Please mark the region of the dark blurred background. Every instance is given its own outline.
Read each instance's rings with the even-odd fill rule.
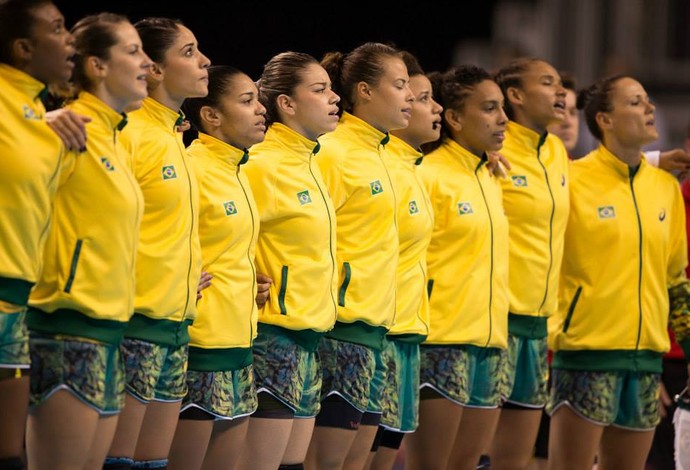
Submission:
[[[603,75],[624,72],[641,81],[657,105],[657,124],[661,134],[657,148],[681,147],[690,116],[690,0],[461,0],[449,1],[429,0],[405,1],[373,0],[366,2],[344,0],[318,2],[290,0],[273,0],[270,8],[264,0],[221,1],[217,0],[190,0],[183,6],[173,6],[173,0],[75,1],[55,0],[71,25],[83,15],[100,11],[123,13],[134,22],[146,16],[170,16],[182,19],[194,32],[202,50],[216,64],[232,64],[257,79],[265,62],[279,51],[294,50],[310,53],[318,58],[330,50],[348,51],[365,41],[391,42],[416,54],[426,71],[441,70],[458,63],[473,63],[494,71],[516,56],[533,56],[547,60],[557,68],[575,74],[580,88]],[[584,128],[581,132],[581,154],[594,144]]]
[[[487,40],[491,35],[492,14],[495,1],[476,1],[472,3],[473,16],[466,13],[469,6],[461,8],[459,1],[446,3],[429,1],[407,2],[372,1],[368,2],[330,1],[314,2],[273,0],[277,5],[269,7],[266,1],[254,0],[231,1],[209,0],[186,1],[186,6],[174,6],[172,0],[166,2],[158,0],[138,1],[55,1],[66,17],[69,27],[84,14],[107,11],[125,14],[134,22],[146,16],[169,16],[181,19],[195,34],[200,43],[200,49],[216,64],[233,64],[255,78],[260,74],[264,63],[277,53],[292,50],[310,53],[319,59],[326,52],[333,50],[348,51],[365,41],[391,42],[401,48],[408,49],[419,57],[425,70],[447,69],[452,60],[452,52],[457,42],[466,39]]]

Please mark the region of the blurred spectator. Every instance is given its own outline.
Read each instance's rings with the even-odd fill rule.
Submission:
[[[671,350],[664,356],[660,399],[660,408],[662,419],[656,429],[654,439],[647,462],[647,470],[663,470],[676,468],[674,461],[674,444],[675,440],[674,421],[674,416],[677,406],[673,399],[675,395],[681,393],[686,386],[688,378],[686,361],[682,350],[675,340],[673,334],[669,331],[671,342]],[[690,179],[684,179],[681,184],[681,188],[685,202],[686,212],[686,232],[690,234]],[[690,120],[686,129],[685,147],[686,151],[690,152]],[[690,278],[690,265],[686,269],[686,273]],[[690,248],[690,235],[687,243]]]

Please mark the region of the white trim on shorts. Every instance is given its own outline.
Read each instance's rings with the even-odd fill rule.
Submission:
[[[230,417],[217,414],[195,403],[189,403],[181,408],[179,413],[181,413],[191,408],[196,408],[203,411],[214,417],[213,421],[230,421],[239,419],[247,417],[254,413],[256,410],[246,413]]]
[[[90,408],[94,410],[101,416],[115,416],[119,414],[123,410],[111,411],[104,411],[100,409],[93,404],[89,402],[76,391],[71,388],[65,384],[59,384],[59,385],[50,390],[50,391],[41,397],[41,402],[37,405],[31,405],[29,409],[36,409],[42,405],[52,396],[59,390],[65,390],[69,392],[76,398]]]
[[[570,409],[581,418],[592,424],[603,427],[607,427],[610,426],[626,430],[640,432],[647,432],[655,430],[656,426],[649,428],[634,428],[620,425],[612,422],[613,423],[608,424],[600,422],[585,416],[580,412],[567,400],[564,400],[554,407],[549,415],[550,417],[560,408],[564,405]]]
[[[506,397],[502,396],[501,399],[503,403],[508,403],[525,408],[533,409],[534,410],[541,410],[545,408],[546,407],[546,403],[541,405],[529,404],[519,402],[511,400],[510,400]]]
[[[332,390],[326,394],[325,398],[332,396],[332,395],[336,395],[343,399],[343,400],[351,406],[358,411],[362,413],[367,413],[367,410],[363,410],[354,405],[353,403],[344,396],[343,397],[342,393],[336,390]],[[368,413],[375,414],[382,414],[380,413],[372,411]],[[323,400],[321,400],[321,403],[323,403]]]

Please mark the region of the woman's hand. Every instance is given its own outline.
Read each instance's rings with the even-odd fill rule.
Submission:
[[[269,297],[269,288],[273,281],[271,278],[266,275],[258,272],[256,277],[257,283],[257,287],[256,304],[259,309],[263,308]]]
[[[206,288],[210,287],[212,278],[214,277],[209,273],[204,271],[201,274],[200,281],[197,290],[197,301],[201,299],[202,297],[202,290],[206,289]]]
[[[60,138],[68,150],[83,152],[86,147],[86,124],[91,121],[90,117],[84,116],[64,108],[60,108],[46,113],[46,121],[48,125]]]

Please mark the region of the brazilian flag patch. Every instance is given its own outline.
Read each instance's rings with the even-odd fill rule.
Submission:
[[[107,171],[114,171],[115,169],[114,165],[111,163],[107,157],[104,156],[100,158],[100,161]]]
[[[514,186],[517,187],[527,187],[528,185],[526,176],[522,175],[512,175],[511,178]]]
[[[177,177],[174,165],[167,165],[162,167],[162,172],[163,180],[175,179]]]
[[[601,206],[603,207],[598,207],[598,215],[599,219],[611,219],[616,217],[615,210],[616,209],[612,206]]]
[[[311,198],[308,189],[297,193],[297,197],[300,203],[300,205],[306,205],[312,203],[312,199]]]
[[[382,193],[383,191],[383,187],[380,181],[378,180],[374,180],[376,181],[370,182],[370,185],[371,195],[377,195]]]
[[[237,209],[234,201],[228,201],[223,203],[223,205],[225,212],[226,216],[230,216],[238,214],[237,213]]]
[[[409,213],[410,215],[414,215],[419,213],[419,209],[417,204],[415,200],[409,202]]]
[[[473,209],[470,202],[459,202],[458,205],[458,214],[461,215],[468,215],[473,214]]]

